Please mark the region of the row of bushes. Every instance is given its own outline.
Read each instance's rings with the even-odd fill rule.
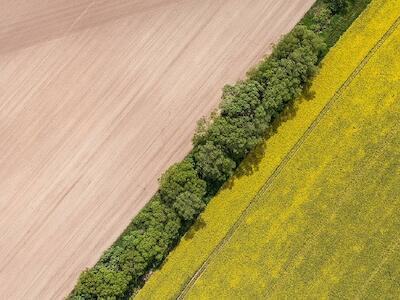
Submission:
[[[315,74],[319,63],[326,50],[325,44],[321,37],[321,29],[311,30],[304,26],[297,26],[279,42],[270,56],[266,58],[254,69],[249,72],[246,79],[224,89],[221,104],[211,117],[200,121],[193,140],[193,149],[183,161],[172,166],[160,179],[160,189],[148,204],[136,217],[114,245],[105,252],[96,266],[82,273],[76,286],[69,299],[120,299],[127,298],[133,290],[140,286],[147,274],[159,265],[187,230],[210,199],[229,178],[246,155],[263,140],[273,121],[291,101],[297,97]]]
[[[303,26],[298,26],[276,46],[271,56],[267,58],[255,69],[249,73],[247,79],[232,86],[225,86],[219,109],[211,118],[200,122],[193,140],[193,150],[183,161],[174,165],[161,177],[159,191],[150,202],[136,217],[118,242],[104,254],[98,264],[93,268],[83,273],[72,295],[75,299],[122,298],[138,285],[145,274],[160,264],[185,230],[202,210],[209,199],[233,173],[236,167],[251,150],[262,141],[272,121],[282,110],[285,106],[299,94],[315,73],[324,49],[324,43],[317,35]]]

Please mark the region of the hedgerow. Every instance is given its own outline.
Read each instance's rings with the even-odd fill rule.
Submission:
[[[396,19],[400,8],[400,4],[395,4],[397,0],[385,0],[384,6],[381,0],[376,0],[368,9],[352,26],[324,59],[308,90],[283,112],[276,121],[276,126],[270,136],[264,140],[262,145],[250,153],[241,164],[227,184],[222,187],[207,206],[188,233],[180,239],[178,246],[174,248],[161,268],[154,271],[146,281],[145,285],[135,294],[134,299],[176,299],[182,292],[208,259],[214,253],[243,213],[259,192],[273,177],[279,167],[311,125],[339,88],[346,80]],[[247,258],[256,256],[261,253],[245,252],[241,258],[244,266]],[[244,218],[246,224],[251,227],[258,226],[259,222],[252,218]],[[292,190],[292,186],[287,186],[286,193]],[[214,281],[211,285],[215,287],[219,283]],[[259,241],[252,239],[256,245]],[[250,270],[248,275],[254,274]],[[273,218],[271,211],[269,216]],[[261,241],[264,237],[259,236]],[[230,282],[235,285],[236,281]]]
[[[246,79],[231,86],[225,86],[219,108],[208,118],[200,121],[193,139],[193,149],[183,161],[170,167],[161,178],[159,190],[142,211],[135,217],[130,225],[110,249],[104,253],[99,262],[92,268],[82,273],[75,288],[70,295],[70,299],[119,299],[128,297],[133,290],[139,287],[148,273],[161,264],[166,256],[187,230],[210,199],[231,176],[237,167],[250,151],[262,142],[272,123],[287,105],[296,98],[309,83],[317,71],[319,63],[326,52],[326,46],[321,33],[308,26],[298,25],[278,43],[270,56],[265,58],[259,65],[248,73]]]
[[[96,266],[82,273],[78,283],[71,296],[72,299],[95,299],[99,298],[116,299],[124,297],[130,290],[138,285],[142,277],[152,269],[158,266],[185,230],[204,207],[207,201],[232,174],[236,167],[252,149],[262,141],[272,121],[290,101],[297,97],[315,73],[324,49],[324,43],[317,35],[303,26],[298,26],[277,45],[271,56],[262,61],[258,67],[249,73],[247,79],[234,85],[225,87],[218,113],[214,113],[213,117],[200,123],[193,140],[193,149],[186,159],[174,165],[161,177],[159,192],[137,216],[130,227],[115,245],[106,252]]]

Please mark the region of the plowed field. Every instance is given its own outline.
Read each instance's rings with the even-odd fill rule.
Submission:
[[[219,101],[221,87],[238,79],[270,49],[270,45],[294,26],[312,4],[313,0],[192,0],[172,1],[154,0],[76,1],[64,0],[44,1],[0,0],[0,296],[5,299],[57,299],[69,293],[82,269],[95,263],[101,254],[118,236],[158,188],[157,178],[172,163],[182,158],[190,148],[190,141],[197,119],[211,111]]]

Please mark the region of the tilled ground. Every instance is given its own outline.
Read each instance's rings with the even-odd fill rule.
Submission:
[[[44,1],[0,0],[0,279],[0,295],[6,299],[60,299],[71,290],[80,272],[95,263],[101,254],[118,236],[157,189],[157,179],[168,166],[184,157],[191,147],[190,141],[197,120],[217,106],[223,84],[235,82],[270,49],[271,43],[293,27],[312,4],[314,0],[162,0]]]

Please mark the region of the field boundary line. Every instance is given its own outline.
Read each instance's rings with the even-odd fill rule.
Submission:
[[[256,195],[242,212],[224,237],[212,251],[195,273],[185,285],[176,299],[183,299],[196,282],[204,272],[212,259],[217,256],[220,251],[230,239],[242,222],[259,198],[267,192],[283,169],[298,151],[320,122],[331,109],[347,88],[364,68],[373,56],[393,33],[396,30],[400,23],[400,15],[369,51],[349,76],[336,91],[317,116],[299,139],[282,160],[265,183],[259,190]]]

